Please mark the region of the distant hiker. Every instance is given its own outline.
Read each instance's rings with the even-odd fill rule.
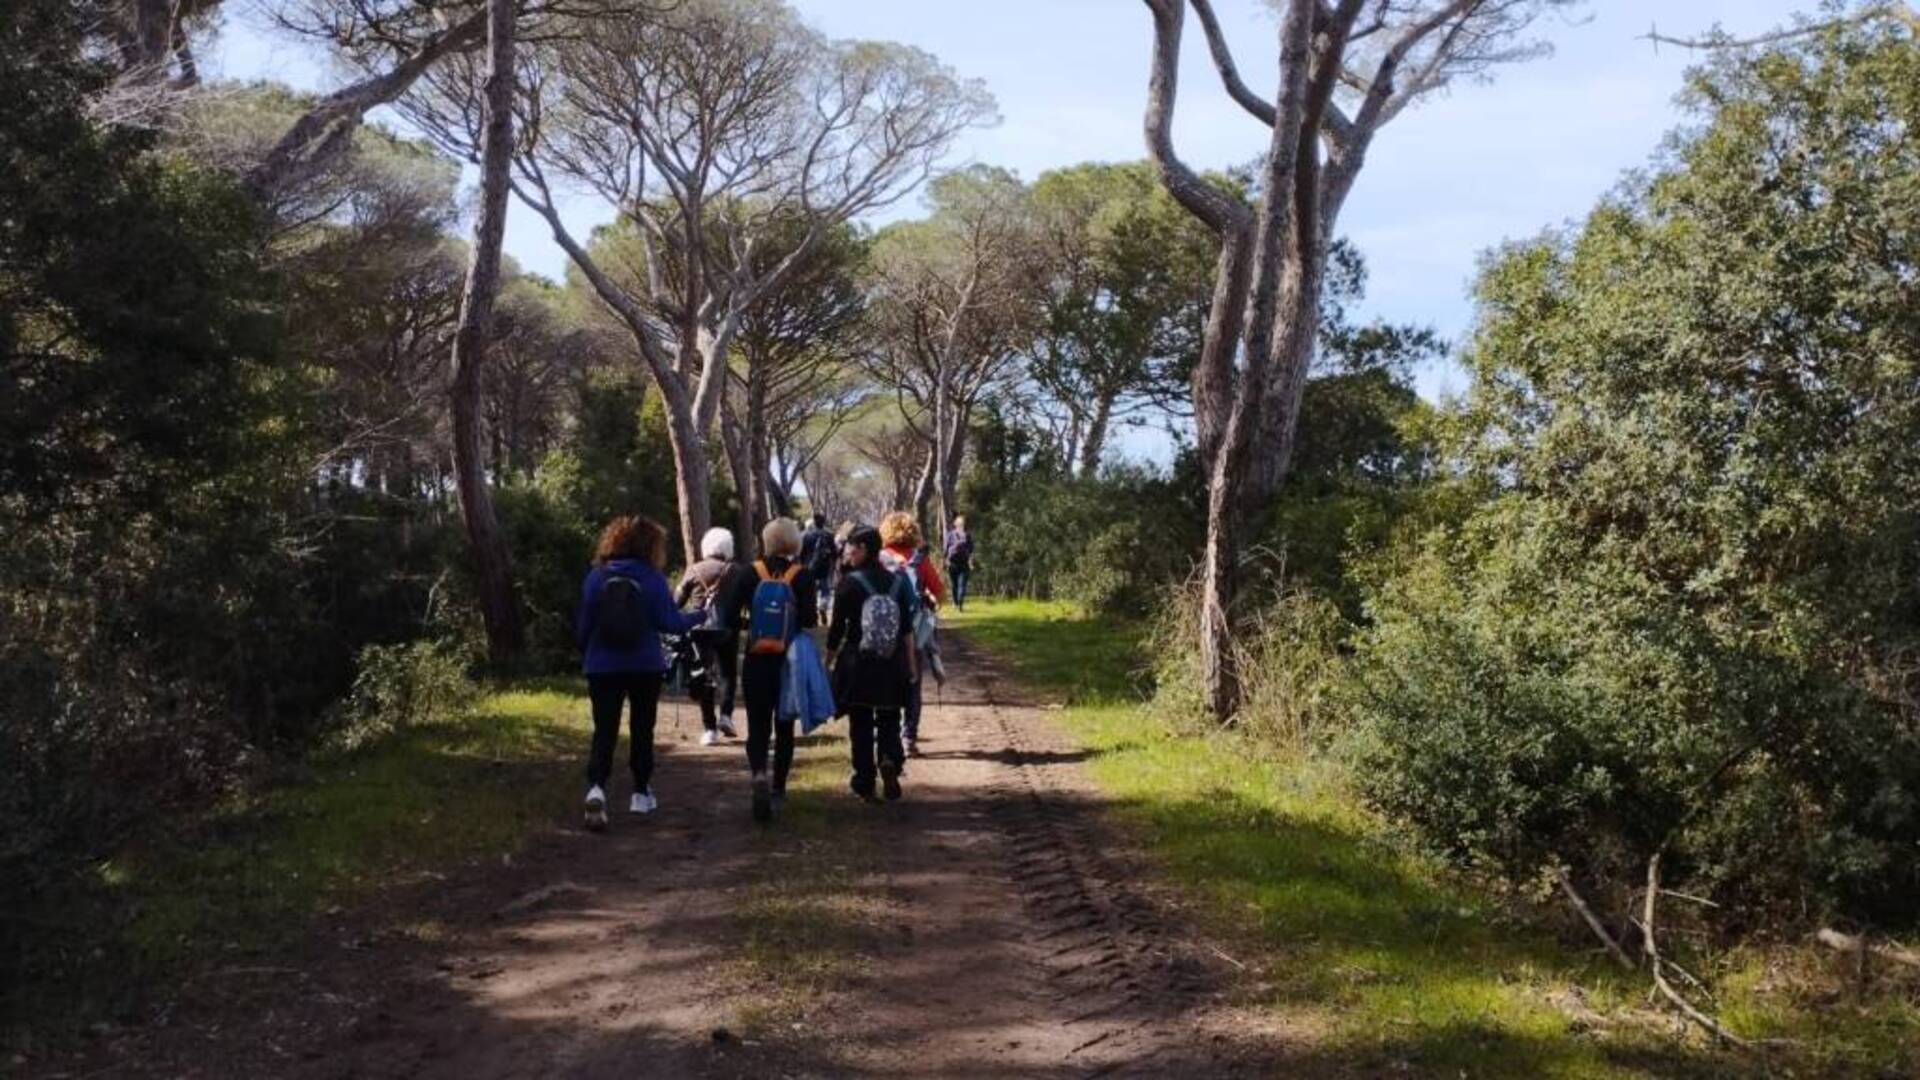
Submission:
[[[913,631],[916,650],[916,672],[930,671],[937,658],[928,656],[935,646],[933,639],[934,612],[945,598],[944,586],[936,569],[921,551],[922,538],[919,526],[911,514],[896,510],[884,516],[879,531],[884,545],[880,560],[890,570],[905,570],[914,587],[915,609],[905,614]],[[905,751],[908,756],[917,756],[924,680],[916,675],[911,684],[905,708]]]
[[[596,830],[606,827],[606,793],[623,705],[630,705],[630,763],[634,784],[629,811],[641,815],[658,807],[651,786],[654,758],[653,740],[658,701],[668,662],[659,637],[663,633],[685,633],[701,623],[701,616],[684,614],[675,606],[661,569],[666,549],[666,531],[657,523],[640,515],[614,517],[601,532],[591,569],[583,585],[576,629],[577,642],[583,653],[594,727],[587,767],[586,825]]]
[[[944,549],[947,570],[951,584],[955,610],[964,611],[974,554],[974,542],[966,526],[966,518],[962,515],[954,518],[952,527],[945,538]]]
[[[906,612],[914,605],[913,586],[907,574],[889,571],[880,563],[881,537],[872,527],[858,527],[845,543],[846,569],[836,589],[832,622],[828,635],[828,662],[832,669],[835,700],[849,717],[852,764],[851,789],[862,799],[873,800],[877,772],[885,799],[894,800],[902,796],[899,779],[905,752],[901,738],[902,713],[913,681],[913,642]]]
[[[831,580],[838,557],[838,544],[833,533],[828,530],[826,515],[817,512],[812,515],[810,526],[803,535],[799,561],[808,568],[817,589],[819,605],[824,610],[831,602]]]
[[[684,574],[675,601],[683,610],[692,602],[706,619],[691,635],[711,675],[705,687],[695,688],[703,725],[702,746],[718,745],[722,735],[731,739],[739,735],[733,721],[738,676],[739,628],[737,618],[731,613],[722,611],[716,601],[726,592],[749,588],[753,570],[734,561],[735,543],[731,530],[718,527],[709,529],[700,542],[702,559],[690,566]]]
[[[817,626],[818,597],[810,570],[796,559],[801,549],[801,530],[792,519],[777,518],[764,525],[761,535],[762,558],[752,564],[752,573],[731,580],[719,599],[719,610],[739,623],[744,612],[748,646],[740,668],[740,682],[748,719],[747,754],[751,780],[751,805],[753,820],[765,823],[782,803],[794,750],[794,721],[776,718],[787,649],[794,636]],[[772,772],[768,770],[769,741],[773,743]]]

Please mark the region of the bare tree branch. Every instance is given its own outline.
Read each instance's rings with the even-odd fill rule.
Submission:
[[[1655,25],[1641,38],[1658,46],[1663,44],[1696,51],[1745,49],[1764,46],[1821,35],[1831,31],[1881,21],[1889,21],[1906,26],[1920,36],[1920,12],[1905,3],[1887,2],[1870,4],[1849,15],[1806,23],[1802,25],[1744,38],[1734,37],[1718,30],[1697,37],[1679,37],[1662,34]]]

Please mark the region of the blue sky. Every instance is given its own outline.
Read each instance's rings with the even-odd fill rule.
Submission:
[[[1431,324],[1456,341],[1471,321],[1468,287],[1478,257],[1491,246],[1581,217],[1626,171],[1642,165],[1681,116],[1672,103],[1690,57],[1640,39],[1653,24],[1668,33],[1696,33],[1718,23],[1737,33],[1769,29],[1814,6],[1814,0],[1593,0],[1578,17],[1548,17],[1536,31],[1555,46],[1554,56],[1497,71],[1490,83],[1462,86],[1404,115],[1381,133],[1339,227],[1368,257],[1372,282],[1364,312]],[[924,47],[967,76],[984,79],[999,101],[1002,124],[968,134],[956,148],[952,164],[989,163],[1011,168],[1029,179],[1050,168],[1091,160],[1114,161],[1142,157],[1141,119],[1150,33],[1147,11],[1136,0],[792,0],[808,20],[833,38],[886,38]],[[1262,129],[1220,93],[1196,26],[1190,25],[1175,139],[1195,166],[1218,167],[1250,161],[1263,147]],[[231,17],[212,66],[230,78],[275,78],[312,89],[330,83],[326,61]],[[1243,71],[1256,88],[1272,85],[1275,25],[1264,0],[1217,0]],[[526,268],[558,277],[565,260],[534,216],[519,209],[510,220],[507,248]],[[1449,361],[1419,374],[1420,387],[1429,397],[1462,387],[1463,379]],[[575,225],[585,228],[604,214],[589,202],[568,208]],[[885,216],[916,213],[919,202],[910,196]]]

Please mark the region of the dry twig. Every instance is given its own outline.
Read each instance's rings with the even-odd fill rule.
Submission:
[[[1559,884],[1572,905],[1588,926],[1600,939],[1621,967],[1631,971],[1635,964],[1597,917],[1588,904],[1575,888],[1568,873],[1563,869],[1557,869],[1556,874]]]
[[[1643,948],[1649,962],[1652,977],[1656,989],[1687,1017],[1717,1038],[1742,1049],[1751,1049],[1753,1044],[1729,1031],[1714,1018],[1700,1010],[1671,986],[1664,974],[1665,963],[1658,951],[1656,929],[1656,911],[1660,888],[1660,852],[1649,859],[1642,924],[1643,932]]]

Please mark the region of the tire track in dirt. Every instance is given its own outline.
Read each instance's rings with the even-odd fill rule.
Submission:
[[[1029,929],[1022,944],[1047,989],[1042,1000],[1072,1037],[1065,1061],[1086,1077],[1157,1076],[1193,1068],[1204,1035],[1193,1014],[1208,1007],[1223,978],[1168,923],[1168,916],[1130,885],[1141,872],[1120,850],[1094,807],[1088,805],[1084,779],[1077,771],[1052,767],[1050,763],[1074,757],[1043,713],[1005,701],[997,689],[1002,682],[991,661],[968,648],[968,666],[986,702],[1006,765],[994,788],[994,821],[1004,839],[1010,883],[1023,902]],[[1224,1075],[1234,1071],[1224,1056],[1211,1061]]]

